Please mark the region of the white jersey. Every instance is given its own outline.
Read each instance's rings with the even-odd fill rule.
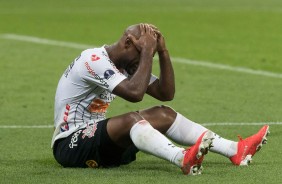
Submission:
[[[55,99],[55,113],[54,124],[55,128],[51,146],[52,148],[55,140],[66,137],[77,130],[95,122],[97,122],[106,118],[106,113],[111,101],[115,99],[115,95],[111,93],[115,87],[127,77],[127,75],[122,73],[118,70],[110,59],[104,47],[99,48],[89,49],[82,52],[67,68],[61,78],[58,84]],[[153,74],[151,77],[150,84],[157,79]]]

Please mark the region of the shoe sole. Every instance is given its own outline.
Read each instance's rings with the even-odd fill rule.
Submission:
[[[267,144],[267,137],[270,133],[269,128],[269,126],[268,126],[262,139],[260,143],[256,148],[256,153],[262,148],[263,144]],[[252,156],[254,156],[250,154],[246,156],[244,160],[241,161],[240,166],[247,166],[252,163]]]
[[[262,147],[263,144],[267,144],[267,137],[270,133],[269,128],[269,126],[268,126],[266,131],[262,139],[261,143],[257,146],[256,151],[259,151]]]
[[[207,131],[203,137],[202,138],[201,142],[199,146],[198,153],[197,152],[196,157],[198,160],[200,159],[205,155],[206,155],[212,146],[212,144],[214,137],[214,133],[210,132],[212,131]],[[197,163],[199,164],[194,165],[191,167],[189,175],[198,175],[202,174],[203,168],[202,164],[201,163]]]

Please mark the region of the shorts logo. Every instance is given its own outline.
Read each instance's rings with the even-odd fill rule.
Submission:
[[[79,135],[82,131],[83,130],[79,130],[75,133],[74,133],[71,139],[71,143],[69,145],[70,148],[76,147],[78,144],[75,143],[78,141],[78,137]]]
[[[109,69],[108,71],[107,69],[104,73],[104,78],[108,80],[109,79],[115,75],[115,72],[114,71]]]
[[[86,137],[90,138],[94,136],[97,129],[97,123],[95,123],[91,125],[87,125],[87,127],[81,132],[83,133],[82,138],[83,139]]]
[[[101,58],[96,55],[94,53],[91,57],[91,59],[92,61],[96,61],[100,59]]]
[[[92,168],[98,168],[98,163],[96,161],[92,160],[87,160],[85,164],[89,167]]]

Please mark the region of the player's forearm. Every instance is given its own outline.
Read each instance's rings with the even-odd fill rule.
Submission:
[[[136,96],[140,96],[140,98],[144,98],[143,97],[146,92],[149,82],[151,76],[152,68],[152,63],[153,59],[152,54],[150,51],[142,51],[141,53],[139,66],[138,67],[136,71],[132,76],[130,79],[130,84],[129,88],[134,91],[135,91],[136,95]]]
[[[160,65],[159,88],[159,91],[161,96],[166,100],[172,100],[174,97],[175,91],[175,87],[174,72],[173,68],[168,51],[167,50],[163,50],[165,51],[158,52]]]

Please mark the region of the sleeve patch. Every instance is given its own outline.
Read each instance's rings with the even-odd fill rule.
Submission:
[[[113,77],[115,76],[115,72],[113,70],[109,69],[105,71],[104,74],[104,78],[108,80]]]

